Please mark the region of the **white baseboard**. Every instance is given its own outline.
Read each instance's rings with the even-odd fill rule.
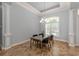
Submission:
[[[54,40],[65,42],[69,43],[68,42],[68,41],[63,39],[54,37]]]
[[[12,45],[8,47],[2,48],[4,50],[10,49],[10,48],[15,46],[18,45],[22,44],[30,40],[30,39],[26,40],[25,40],[21,42],[13,44]],[[54,40],[65,42],[67,42],[67,41],[62,39],[54,38]]]
[[[75,47],[77,45],[69,43],[70,48],[71,47]]]
[[[70,43],[66,40],[59,38],[54,38],[54,40],[65,42],[67,42],[70,47],[72,47],[79,46],[79,44],[72,44]]]
[[[72,44],[67,41],[63,39],[58,38],[60,39],[56,38],[54,38],[54,40],[65,42],[67,42],[71,48],[72,47],[79,46],[79,44]],[[1,48],[4,50],[10,49],[10,48],[15,46],[18,45],[22,44],[30,40],[30,39],[17,43],[13,44],[9,47],[5,48]]]
[[[8,47],[2,48],[4,50],[10,49],[10,48],[15,46],[18,45],[22,44],[30,40],[30,39],[26,40],[25,40],[21,42],[13,44],[12,45]]]
[[[75,46],[79,46],[79,44],[75,44]]]
[[[79,48],[79,44],[71,44],[69,43],[70,48],[71,47],[75,47],[78,46]]]
[[[67,42],[68,44],[68,41],[61,39],[53,39],[58,41]]]

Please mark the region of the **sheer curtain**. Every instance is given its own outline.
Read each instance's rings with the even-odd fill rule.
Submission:
[[[45,25],[43,27],[46,29],[43,29],[45,33],[45,36],[54,35],[54,36],[58,36],[59,34],[59,17],[49,17],[47,18],[43,19],[42,18],[41,23]]]
[[[58,36],[59,34],[59,17],[49,17],[51,18],[47,18],[47,20],[45,24],[45,30],[46,36],[51,35]]]

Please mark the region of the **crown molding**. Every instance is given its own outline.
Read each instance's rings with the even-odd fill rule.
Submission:
[[[42,12],[42,15],[49,14],[52,12],[52,13],[61,12],[59,11],[69,10],[70,8],[70,2],[65,2],[67,3],[61,2],[60,2],[59,6],[60,4],[60,6],[56,8],[52,8],[46,11]]]
[[[16,2],[16,4],[17,4],[29,11],[35,14],[36,15],[41,16],[41,12],[36,9],[29,4],[25,2],[21,3],[23,2]]]
[[[50,14],[51,12],[54,13],[65,10],[69,10],[70,8],[70,2],[64,3],[65,2],[60,2],[59,6],[60,4],[60,6],[56,8],[52,8],[45,11],[41,12],[34,7],[29,4],[30,3],[24,2],[16,2],[16,3],[27,10],[28,10],[36,15],[41,16],[45,15],[46,14]]]
[[[55,5],[51,7],[40,11],[41,12],[43,12],[53,9],[60,7],[60,4],[56,4],[58,5]]]

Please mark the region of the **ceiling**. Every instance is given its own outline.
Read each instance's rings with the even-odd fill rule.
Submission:
[[[56,8],[60,6],[60,3],[58,2],[28,2],[31,6],[35,8],[41,12],[42,12],[52,9]]]
[[[66,10],[69,10],[71,5],[71,3],[69,2],[25,2],[21,3],[23,2],[18,2],[17,4],[26,9],[27,10],[28,10],[33,13],[39,16],[43,16],[44,15],[58,12]]]

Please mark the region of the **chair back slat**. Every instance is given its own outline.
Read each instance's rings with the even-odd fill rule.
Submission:
[[[44,34],[42,33],[40,33],[39,36],[42,35],[40,36],[44,37]]]
[[[34,34],[33,37],[38,36],[37,34]]]

